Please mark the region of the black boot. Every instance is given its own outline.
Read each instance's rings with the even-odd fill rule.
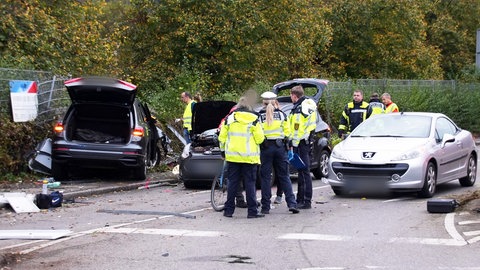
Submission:
[[[243,197],[241,198],[236,198],[236,207],[241,208],[246,208],[248,207],[246,202],[244,198]]]

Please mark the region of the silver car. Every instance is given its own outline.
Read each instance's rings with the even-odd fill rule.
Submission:
[[[477,160],[477,152],[473,136],[469,131],[460,129],[453,121],[443,114],[437,113],[405,112],[401,113],[382,114],[373,116],[362,123],[344,140],[334,147],[329,160],[329,167],[328,182],[336,195],[342,195],[354,190],[361,191],[373,191],[418,192],[419,197],[429,198],[434,195],[437,185],[458,179],[462,186],[473,186],[476,180]]]

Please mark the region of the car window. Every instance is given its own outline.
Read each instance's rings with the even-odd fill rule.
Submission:
[[[422,138],[426,138],[429,136],[431,125],[431,117],[415,115],[390,114],[386,115],[380,115],[370,118],[357,127],[350,136],[371,137],[399,137]]]
[[[436,124],[436,128],[435,133],[436,131],[436,137],[437,141],[439,141],[443,140],[444,135],[447,134],[455,135],[458,133],[458,129],[449,119],[442,117],[437,119]]]

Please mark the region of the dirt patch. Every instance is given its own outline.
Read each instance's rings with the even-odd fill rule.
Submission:
[[[476,191],[463,194],[460,195],[455,198],[460,205],[459,210],[464,211],[471,211],[480,212],[480,190],[476,190]]]

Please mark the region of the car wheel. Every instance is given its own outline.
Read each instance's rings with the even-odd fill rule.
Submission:
[[[425,175],[424,184],[421,191],[418,193],[419,197],[426,198],[430,198],[434,195],[436,188],[436,182],[437,178],[436,167],[433,162],[429,162],[427,166],[426,172]]]
[[[323,177],[327,177],[328,175],[328,168],[329,156],[329,152],[325,150],[322,150],[320,154],[318,162],[318,166],[313,172],[314,175],[316,179],[320,179]]]
[[[335,195],[340,196],[344,195],[345,193],[343,189],[344,188],[337,187],[333,187],[333,186],[331,187]]]
[[[460,184],[465,187],[472,186],[473,186],[476,180],[477,162],[477,160],[475,156],[474,155],[470,155],[467,166],[467,174],[466,176],[459,179]]]
[[[145,157],[142,164],[137,168],[135,169],[134,174],[135,179],[141,180],[145,180],[146,179],[147,171],[147,165],[148,161],[146,155]]]
[[[66,165],[64,164],[59,163],[55,162],[52,162],[52,175],[55,181],[62,181],[68,179],[68,169]]]
[[[192,189],[195,188],[194,182],[190,181],[183,181],[184,185],[184,187],[188,189]]]
[[[157,147],[156,147],[152,157],[150,157],[150,161],[149,159],[147,169],[151,169],[158,165],[160,160],[160,155],[161,153],[159,148]]]

